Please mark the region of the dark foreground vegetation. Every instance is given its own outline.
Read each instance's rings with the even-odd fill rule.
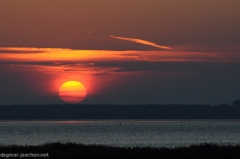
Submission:
[[[240,145],[234,146],[229,145],[227,146],[211,144],[193,145],[188,147],[162,148],[142,148],[138,147],[130,148],[126,148],[114,147],[98,145],[87,145],[71,143],[49,143],[44,145],[32,146],[20,146],[14,145],[8,146],[0,145],[0,157],[7,158],[6,155],[8,155],[8,158],[13,157],[11,155],[18,155],[18,157],[16,156],[13,158],[20,158],[21,155],[27,158],[38,158],[37,155],[42,155],[41,158],[54,158],[59,159],[63,158],[72,159],[78,158],[85,159],[235,159],[240,158]]]
[[[80,104],[76,105],[70,104],[60,105],[62,104],[36,105],[0,105],[0,120],[21,120],[56,119],[240,119],[240,100],[235,100],[232,105],[227,104],[211,105],[204,105],[192,104],[188,105],[178,104],[168,104],[164,105],[152,104],[140,105],[142,104],[126,105],[102,104],[93,105],[91,104]]]

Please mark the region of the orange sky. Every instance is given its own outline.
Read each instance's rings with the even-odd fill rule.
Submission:
[[[59,88],[65,81],[79,81],[85,85],[89,95],[82,103],[197,103],[209,103],[230,102],[240,97],[239,73],[240,57],[240,30],[239,11],[240,1],[234,0],[203,0],[199,1],[185,0],[162,1],[158,0],[123,0],[119,1],[105,0],[100,1],[96,0],[85,1],[69,0],[34,0],[9,0],[0,2],[0,71],[1,75],[0,84],[0,104],[43,103],[62,103],[57,94]]]
[[[120,41],[109,36],[111,36],[145,40],[163,46],[169,47],[186,45],[190,46],[198,44],[199,48],[206,49],[206,45],[210,49],[226,48],[233,47],[239,51],[239,34],[240,23],[239,19],[240,15],[239,8],[240,2],[236,0],[210,0],[212,1],[204,0],[199,1],[185,0],[180,1],[176,0],[167,1],[151,0],[147,1],[143,0],[126,0],[118,1],[104,0],[100,1],[96,0],[87,1],[65,0],[38,0],[34,1],[30,0],[10,0],[8,1],[1,1],[0,10],[0,46],[22,47],[59,48],[69,48],[82,50],[131,50],[154,49],[154,47],[146,46],[129,41]]]
[[[208,69],[209,72],[216,71],[215,68],[205,68],[209,65],[230,65],[234,65],[239,63],[240,57],[238,53],[232,52],[182,52],[173,50],[169,51],[122,51],[100,50],[78,50],[55,48],[35,48],[1,47],[0,50],[0,61],[3,73],[10,74],[20,73],[28,81],[28,85],[32,87],[36,94],[41,95],[55,96],[57,99],[59,87],[66,81],[80,81],[86,88],[88,93],[87,98],[99,95],[111,88],[126,83],[131,85],[127,79],[131,80],[137,78],[139,81],[140,87],[146,87],[143,83],[146,79],[142,81],[138,77],[151,78],[156,76],[156,80],[163,75],[177,77],[176,81],[178,81],[179,76],[186,74],[186,76],[190,76],[188,72],[195,74],[204,67],[204,69]],[[197,68],[192,68],[192,66],[197,65]],[[156,88],[151,88],[151,86],[148,91]],[[202,74],[201,70],[198,76]],[[169,86],[168,81],[166,86]]]
[[[75,66],[82,65],[86,63],[92,67],[94,67],[94,62],[98,62],[105,61],[103,62],[112,61],[180,61],[185,62],[183,61],[192,62],[238,62],[240,57],[238,52],[197,52],[177,51],[171,50],[173,51],[136,51],[132,50],[122,51],[100,50],[78,50],[55,48],[34,48],[4,47],[0,47],[0,61],[3,62],[50,62],[56,65],[61,65],[61,63],[68,62],[75,63]]]

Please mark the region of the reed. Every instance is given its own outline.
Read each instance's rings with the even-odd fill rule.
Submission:
[[[41,157],[46,157],[60,159],[66,158],[71,159],[79,158],[84,159],[216,159],[233,159],[240,158],[240,145],[219,145],[211,143],[207,143],[198,145],[193,145],[186,147],[179,147],[171,148],[163,147],[159,148],[145,147],[116,147],[100,145],[88,145],[73,143],[46,143],[46,144],[34,146],[28,145],[23,146],[19,145],[0,145],[0,157],[4,157],[4,155],[11,154],[16,154],[20,158],[20,154],[33,155],[27,157],[38,157],[37,154]]]

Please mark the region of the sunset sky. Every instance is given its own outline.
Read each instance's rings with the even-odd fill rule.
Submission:
[[[161,104],[216,104],[225,103],[230,104],[235,100],[240,98],[240,0],[234,0],[123,0],[17,0],[0,0],[0,105],[7,104],[47,104],[64,103],[59,96],[59,89],[64,82],[71,81],[78,81],[85,86],[87,93],[86,98],[80,103],[87,104],[146,104],[150,103]]]

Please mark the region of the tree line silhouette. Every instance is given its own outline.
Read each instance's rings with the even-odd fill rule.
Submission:
[[[78,105],[70,104],[55,104],[33,105],[0,105],[0,120],[14,120],[49,119],[240,119],[240,100],[235,100],[232,105],[228,104],[210,105],[206,105],[192,104],[188,105],[178,104],[168,104],[164,105],[154,104],[140,104],[126,105],[104,104],[76,104]]]

